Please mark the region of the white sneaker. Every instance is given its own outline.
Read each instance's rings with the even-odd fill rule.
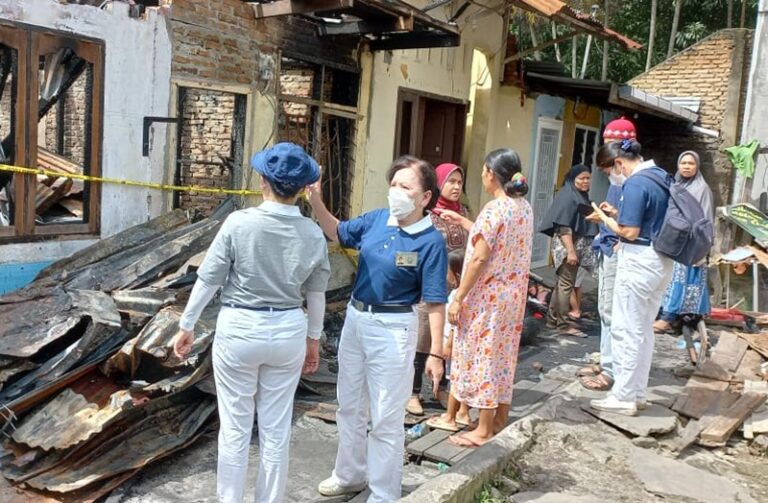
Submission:
[[[318,492],[322,495],[327,497],[358,493],[362,491],[367,487],[367,483],[363,483],[349,486],[343,486],[333,477],[329,477],[329,478],[321,482],[318,487]]]
[[[594,409],[609,412],[630,416],[635,416],[637,413],[637,404],[633,401],[623,401],[619,400],[614,396],[609,394],[605,399],[595,400],[590,400],[590,407]]]
[[[643,411],[647,409],[648,407],[648,403],[646,399],[637,399],[636,402],[636,409],[639,411]]]

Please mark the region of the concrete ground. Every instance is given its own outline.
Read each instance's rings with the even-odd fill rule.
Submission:
[[[151,465],[112,494],[109,503],[136,503],[215,502],[216,432],[212,431],[205,435],[193,446]],[[297,414],[294,420],[292,435],[290,475],[286,502],[328,501],[315,492],[317,484],[329,475],[333,467],[337,443],[337,432],[335,424]],[[591,335],[586,339],[541,335],[540,330],[543,323],[529,319],[520,352],[516,380],[538,380],[548,371],[562,364],[581,365],[584,355],[599,350],[599,325],[585,320],[583,330]],[[427,465],[421,466],[411,464],[405,467],[405,490],[412,490],[422,482],[437,475],[436,467]],[[258,440],[255,430],[252,441],[246,502],[252,502],[258,458]],[[296,398],[335,403],[335,385],[311,383],[321,395],[303,394]],[[594,318],[594,282],[589,280],[586,286],[585,313]],[[333,334],[340,328],[337,323],[331,323],[328,347],[332,348],[334,344]],[[333,369],[335,363],[330,355],[329,367]],[[548,271],[538,271],[543,276]]]

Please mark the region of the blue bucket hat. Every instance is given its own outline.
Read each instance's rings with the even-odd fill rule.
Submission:
[[[273,183],[286,188],[299,189],[315,182],[320,178],[320,168],[316,161],[306,153],[304,149],[298,145],[289,142],[277,143],[270,148],[256,153],[251,157],[251,165],[253,169]]]

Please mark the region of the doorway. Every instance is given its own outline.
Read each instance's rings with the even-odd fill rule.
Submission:
[[[540,117],[537,127],[536,145],[534,162],[531,179],[530,201],[532,205],[534,218],[534,235],[532,251],[532,268],[546,267],[549,262],[550,238],[538,231],[547,210],[553,201],[559,163],[563,126],[562,121]]]
[[[412,155],[425,160],[434,166],[448,162],[460,164],[464,141],[467,102],[427,94],[401,88],[398,95],[398,102],[395,150],[395,156]]]

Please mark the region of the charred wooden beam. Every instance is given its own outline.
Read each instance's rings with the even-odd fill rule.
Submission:
[[[248,2],[253,7],[256,18],[262,18],[291,15],[308,14],[319,12],[337,11],[351,9],[354,5],[354,0],[279,0],[268,4]]]
[[[361,21],[336,24],[326,24],[318,26],[318,35],[323,36],[355,35],[370,34],[377,34],[395,32],[409,32],[414,30],[414,22],[413,17],[405,17],[399,16],[391,22],[369,22]]]
[[[378,40],[370,41],[370,47],[371,51],[410,49],[442,47],[456,47],[460,45],[460,35],[430,34],[414,32],[398,35],[392,35]]]

